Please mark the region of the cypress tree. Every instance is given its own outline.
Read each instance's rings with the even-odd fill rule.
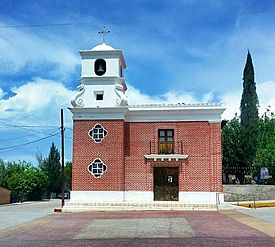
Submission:
[[[246,129],[248,129],[253,126],[258,120],[258,104],[259,106],[258,97],[256,91],[256,84],[254,80],[254,69],[250,52],[248,50],[247,58],[243,74],[243,90],[240,108],[241,112],[241,125]]]
[[[256,89],[256,84],[254,78],[254,69],[250,52],[248,50],[247,58],[243,74],[243,90],[240,107],[241,115],[240,114],[241,122],[241,138],[242,142],[241,149],[242,154],[241,161],[242,159],[241,166],[251,166],[255,158],[257,146],[258,132],[258,108],[259,104]]]

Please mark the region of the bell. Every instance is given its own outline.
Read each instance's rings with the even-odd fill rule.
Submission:
[[[101,65],[100,64],[97,70],[97,72],[102,72],[100,73],[104,72],[103,66]]]

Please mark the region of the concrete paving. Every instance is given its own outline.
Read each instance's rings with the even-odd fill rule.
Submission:
[[[11,204],[1,205],[0,208],[0,230],[9,227],[17,225],[31,221],[35,219],[43,217],[53,213],[53,209],[61,206],[61,200],[59,199],[52,199],[54,200],[37,201]]]
[[[244,214],[249,215],[254,217],[271,223],[275,225],[275,207],[265,207],[263,208],[253,208],[249,209],[246,208],[242,209],[238,209],[238,211]]]
[[[75,235],[74,239],[103,239],[126,238],[165,238],[178,237],[183,238],[190,237],[194,237],[195,235],[188,223],[184,218],[135,218],[131,219],[100,219],[94,220],[84,229]]]

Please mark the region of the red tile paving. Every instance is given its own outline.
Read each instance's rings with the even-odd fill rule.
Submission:
[[[255,246],[268,247],[275,246],[275,239],[265,234],[247,226],[237,221],[218,212],[178,211],[173,211],[159,212],[155,211],[139,212],[103,212],[55,214],[49,217],[52,219],[47,221],[33,221],[27,228],[13,227],[0,232],[0,246],[43,246],[47,247],[52,246],[106,246],[125,247],[129,246],[154,247],[193,246],[197,247],[205,246],[216,247],[235,246],[242,247],[247,246],[251,247]],[[145,239],[141,238],[127,239],[74,239],[74,236],[83,229],[95,219],[112,219],[135,218],[179,218],[184,217],[195,233],[195,237],[189,238],[149,238]]]
[[[226,217],[218,212],[192,212],[185,216],[185,219],[188,221],[202,246],[251,246],[264,246],[268,247],[275,246],[275,239],[272,238],[256,230],[236,221],[232,218]]]

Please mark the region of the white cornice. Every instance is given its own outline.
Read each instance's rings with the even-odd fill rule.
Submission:
[[[82,83],[88,85],[104,85],[121,84],[125,84],[125,82],[123,78],[116,76],[110,76],[98,77],[86,76],[82,76],[80,79],[80,83]]]
[[[78,52],[82,55],[80,56],[88,56],[93,57],[95,53],[96,54],[98,55],[99,54],[114,55],[121,54],[122,52],[122,50],[121,49],[105,50],[94,50],[90,49],[92,50],[81,50]]]
[[[219,103],[193,103],[189,104],[181,103],[174,104],[170,103],[172,104],[150,104],[134,105],[130,105],[129,108],[134,109],[140,109],[144,110],[149,109],[168,109],[166,108],[173,109],[178,109],[182,108],[187,109],[195,109],[193,108],[207,109],[212,108],[210,109],[217,108],[225,108]]]
[[[128,114],[126,118],[127,121],[132,122],[137,121],[137,122],[160,121],[200,121],[217,122],[221,122],[221,115],[224,111],[226,109],[219,104],[172,104],[168,105],[148,105],[134,106],[130,106]]]
[[[88,108],[75,107],[73,108],[67,108],[72,112],[73,116],[73,120],[115,120],[120,119],[125,120],[125,116],[127,111],[127,107],[106,108],[108,107]]]
[[[224,112],[225,108],[220,105],[191,105],[177,106],[169,105],[171,106],[139,107],[128,107],[130,106],[107,108],[108,107],[88,108],[82,107],[69,108],[73,114],[73,120],[82,119],[106,119],[104,120],[113,119],[123,119],[127,122],[163,122],[198,121],[207,121],[211,123],[217,123],[221,122],[221,114]]]
[[[79,52],[82,57],[82,59],[91,59],[101,57],[101,56],[105,58],[108,57],[119,57],[121,61],[124,70],[126,67],[126,65],[124,57],[121,49],[115,49],[113,50],[101,50],[103,51],[97,50],[80,50]]]

